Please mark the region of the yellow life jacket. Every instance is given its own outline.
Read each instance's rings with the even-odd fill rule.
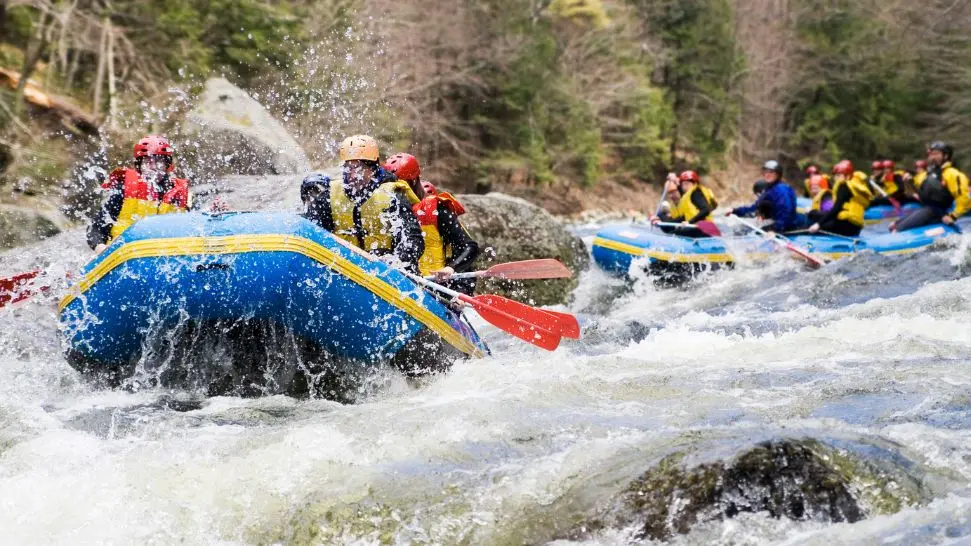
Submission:
[[[385,254],[393,251],[393,241],[390,226],[386,226],[381,216],[391,205],[396,192],[412,202],[419,200],[405,182],[399,181],[381,183],[368,198],[359,206],[345,193],[343,183],[336,181],[330,184],[330,203],[335,235],[362,249],[375,254]]]
[[[172,188],[160,196],[154,190],[140,175],[135,169],[127,168],[114,170],[104,187],[112,187],[116,184],[122,183],[123,201],[120,212],[111,229],[109,241],[115,239],[134,223],[140,219],[150,216],[174,213],[187,212],[191,204],[191,195],[188,188],[189,183],[186,179],[174,178]]]
[[[836,183],[833,190],[834,199],[836,199],[842,186],[847,186],[851,193],[851,198],[842,207],[837,216],[838,219],[847,221],[861,227],[864,226],[864,215],[866,210],[873,198],[873,194],[869,185],[867,176],[864,172],[856,171],[852,176]]]
[[[822,212],[821,210],[822,202],[827,198],[832,199],[832,193],[826,189],[821,189],[812,199],[812,203],[811,210],[816,211]]]
[[[446,204],[457,216],[465,212],[464,208],[450,193],[445,192],[435,195],[428,195],[418,203],[413,205],[413,209],[419,221],[423,234],[425,246],[425,250],[419,261],[419,272],[424,276],[428,275],[445,267],[448,259],[452,258],[452,247],[442,236],[438,226],[438,208],[440,203]]]
[[[711,190],[706,187],[696,183],[695,186],[686,192],[679,200],[674,217],[683,221],[690,220],[696,216],[700,211],[692,202],[692,196],[696,191],[700,191],[713,212],[717,207],[717,202]],[[711,216],[710,214],[700,220],[710,220]]]
[[[899,189],[899,186],[897,182],[897,173],[893,173],[889,175],[884,175],[881,180],[879,180],[881,188],[885,191],[888,196],[892,196],[898,193]]]

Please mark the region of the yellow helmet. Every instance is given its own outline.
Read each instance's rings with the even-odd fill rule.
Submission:
[[[355,135],[347,138],[340,144],[339,154],[340,160],[343,162],[354,160],[363,160],[377,162],[379,157],[379,152],[378,145],[375,139],[366,135]]]

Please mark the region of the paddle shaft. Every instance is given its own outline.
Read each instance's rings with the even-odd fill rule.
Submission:
[[[750,229],[764,238],[770,240],[774,243],[800,256],[808,263],[815,268],[821,267],[824,263],[814,257],[807,251],[797,246],[787,239],[777,234],[771,234],[763,230],[757,226],[736,216],[737,221]]]
[[[659,216],[662,210],[662,208],[666,198],[668,188],[666,180],[662,192],[658,205],[655,212],[654,216]]]
[[[466,272],[453,274],[451,278],[456,279],[479,278],[501,278],[513,280],[568,278],[572,276],[572,272],[558,260],[552,259],[534,259],[498,264],[482,271]],[[425,276],[429,280],[434,280],[434,276]]]

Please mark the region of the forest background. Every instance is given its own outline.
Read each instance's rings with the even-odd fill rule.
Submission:
[[[144,133],[170,131],[209,76],[223,75],[255,96],[295,134],[317,167],[335,164],[335,145],[347,134],[368,131],[392,149],[416,153],[428,177],[454,190],[475,192],[498,191],[524,196],[560,215],[592,208],[627,209],[655,200],[664,174],[671,169],[695,168],[726,197],[746,197],[764,159],[782,159],[790,179],[801,180],[800,170],[812,161],[827,168],[844,157],[865,168],[872,159],[888,157],[911,164],[932,138],[952,141],[961,160],[971,144],[971,2],[957,0],[187,0],[0,0],[0,63],[8,82],[0,88],[0,203],[30,196],[40,200],[89,193],[96,182],[80,174],[79,161],[105,166],[127,161],[133,142]],[[10,74],[27,74],[47,93],[65,100],[67,110],[49,112],[23,101],[24,79],[11,79]]]

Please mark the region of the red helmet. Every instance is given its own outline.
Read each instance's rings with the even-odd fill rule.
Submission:
[[[833,168],[833,174],[841,174],[849,176],[853,174],[854,170],[853,164],[848,160],[842,160],[836,164]]]
[[[871,166],[873,171],[882,170],[883,166],[883,161],[881,160],[876,160],[874,161],[873,161]]]
[[[881,168],[884,169],[893,169],[895,166],[895,162],[891,160],[883,160],[881,164]]]
[[[819,174],[819,168],[814,165],[809,165],[806,169],[806,174],[811,176]]]
[[[422,188],[427,195],[437,195],[438,192],[436,187],[431,183],[427,181],[421,181]]]
[[[915,168],[922,169],[927,169],[927,162],[924,160],[916,160],[915,164]]]
[[[680,173],[679,178],[680,181],[689,181],[697,183],[700,181],[698,174],[695,171],[687,170]]]
[[[134,158],[138,159],[150,156],[159,156],[172,157],[174,154],[174,149],[164,137],[155,135],[150,135],[143,138],[137,142],[134,148]]]
[[[418,161],[413,155],[405,153],[399,153],[390,157],[385,164],[384,168],[394,174],[399,179],[407,181],[412,181],[418,179],[420,175],[420,167]]]

